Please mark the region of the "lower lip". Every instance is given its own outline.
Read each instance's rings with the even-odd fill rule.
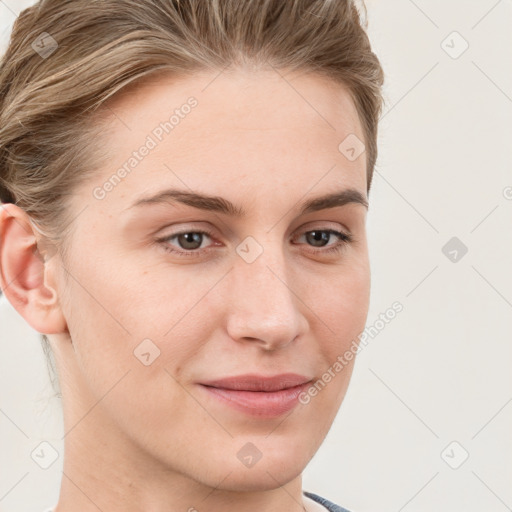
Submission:
[[[298,398],[302,392],[306,390],[310,384],[309,382],[304,384],[290,388],[272,392],[230,390],[201,385],[209,394],[235,409],[250,415],[262,417],[273,417],[281,415],[293,409],[299,403]]]

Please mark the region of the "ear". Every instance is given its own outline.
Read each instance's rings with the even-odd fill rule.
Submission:
[[[8,300],[29,325],[41,334],[53,334],[67,332],[67,325],[61,309],[58,294],[54,283],[57,281],[54,274],[58,257],[52,258],[50,266],[48,260],[44,261],[43,256],[39,251],[37,243],[41,236],[37,234],[26,212],[14,204],[0,204],[0,285]]]

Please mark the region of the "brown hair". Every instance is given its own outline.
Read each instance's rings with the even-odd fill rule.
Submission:
[[[314,71],[345,85],[354,101],[365,135],[368,193],[370,189],[377,153],[377,127],[384,100],[381,93],[384,77],[382,68],[371,47],[360,12],[352,0],[42,0],[22,11],[15,22],[7,50],[0,62],[0,201],[17,203],[43,230],[49,240],[65,254],[65,241],[71,223],[67,201],[73,189],[96,170],[102,152],[93,144],[100,127],[101,105],[128,85],[158,71],[183,74],[206,69],[215,70],[246,65],[271,66],[277,69]],[[48,357],[51,352],[47,339],[43,335],[43,348]]]

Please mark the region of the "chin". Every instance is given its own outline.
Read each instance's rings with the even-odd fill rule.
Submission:
[[[257,492],[273,490],[281,487],[291,481],[300,476],[305,467],[296,465],[284,460],[282,464],[268,464],[264,465],[261,459],[256,465],[251,468],[247,468],[243,466],[227,469],[227,472],[231,471],[231,473],[217,488],[218,480],[215,485],[216,489],[237,492]],[[220,479],[226,475],[224,474]]]

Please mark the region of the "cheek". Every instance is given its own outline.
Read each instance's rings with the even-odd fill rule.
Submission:
[[[164,367],[173,373],[173,368],[190,358],[203,338],[204,324],[197,315],[203,314],[202,298],[219,278],[213,275],[197,275],[192,279],[189,275],[131,261],[127,258],[105,256],[99,261],[77,264],[70,272],[65,309],[65,315],[75,348],[75,356],[86,378],[94,383],[97,391],[112,384],[112,379],[129,370],[137,372],[144,371],[144,378],[151,378],[151,372],[162,373]],[[142,363],[143,359],[152,361],[147,367]],[[107,265],[108,261],[116,263]]]
[[[77,253],[71,260],[74,264],[67,267],[69,274],[66,278],[65,299],[62,304],[74,350],[74,358],[84,378],[94,390],[94,395],[99,395],[108,389],[137,361],[133,354],[134,347],[143,340],[133,329],[132,320],[137,310],[141,316],[146,315],[135,290],[126,289],[127,281],[125,272],[120,266],[116,266],[117,258],[109,258],[100,251],[93,251],[88,262]]]
[[[162,321],[152,304],[117,285],[112,278],[108,286],[89,286],[86,291],[76,283],[70,287],[71,307],[67,314],[69,329],[74,348],[69,354],[73,359],[74,382],[80,387],[73,391],[89,408],[99,403],[103,412],[128,431],[133,430],[145,431],[145,422],[152,422],[155,429],[168,427],[172,419],[169,414],[187,398],[171,377],[178,377],[179,370],[192,355],[194,347],[186,343],[176,343],[176,337],[169,335],[167,339],[158,336],[164,324],[166,331],[172,324],[172,318],[167,315]]]
[[[337,295],[337,300],[332,300],[336,310],[330,312],[332,317],[337,324],[336,327],[342,329],[344,324],[353,334],[359,334],[364,328],[366,322],[369,305],[370,293],[370,276],[369,271],[363,266],[355,268],[353,273],[347,275],[341,280],[340,289]]]
[[[68,355],[73,358],[74,384],[73,395],[86,411],[90,409],[95,413],[87,416],[89,422],[111,420],[132,440],[152,451],[156,457],[169,456],[186,459],[186,446],[198,446],[203,439],[208,439],[208,433],[200,428],[190,429],[191,425],[204,425],[204,429],[211,429],[210,418],[205,410],[176,382],[183,378],[182,372],[197,353],[198,347],[208,332],[200,318],[205,315],[200,305],[193,307],[212,284],[211,279],[186,294],[187,300],[176,300],[176,291],[163,292],[167,283],[151,283],[147,276],[131,279],[128,287],[124,287],[120,271],[118,280],[112,273],[107,286],[101,284],[101,279],[90,280],[87,291],[71,279],[69,294],[69,327],[75,350]],[[172,327],[176,319],[182,319],[165,338],[163,334]],[[142,352],[139,347],[144,338],[151,339]],[[149,352],[150,365],[143,364],[144,352]],[[175,439],[180,439],[178,444],[182,454],[176,452]],[[84,271],[79,281],[87,282]],[[178,434],[175,438],[168,433],[172,430]],[[184,290],[185,283],[180,283],[179,290]],[[152,359],[155,350],[159,352],[157,357]],[[141,358],[134,355],[134,349]]]
[[[333,272],[329,279],[322,279],[323,286],[313,287],[308,288],[308,303],[321,320],[327,336],[335,338],[334,346],[338,349],[348,343],[364,330],[368,312],[370,296],[370,272],[368,260],[363,253],[355,264],[342,265]]]

